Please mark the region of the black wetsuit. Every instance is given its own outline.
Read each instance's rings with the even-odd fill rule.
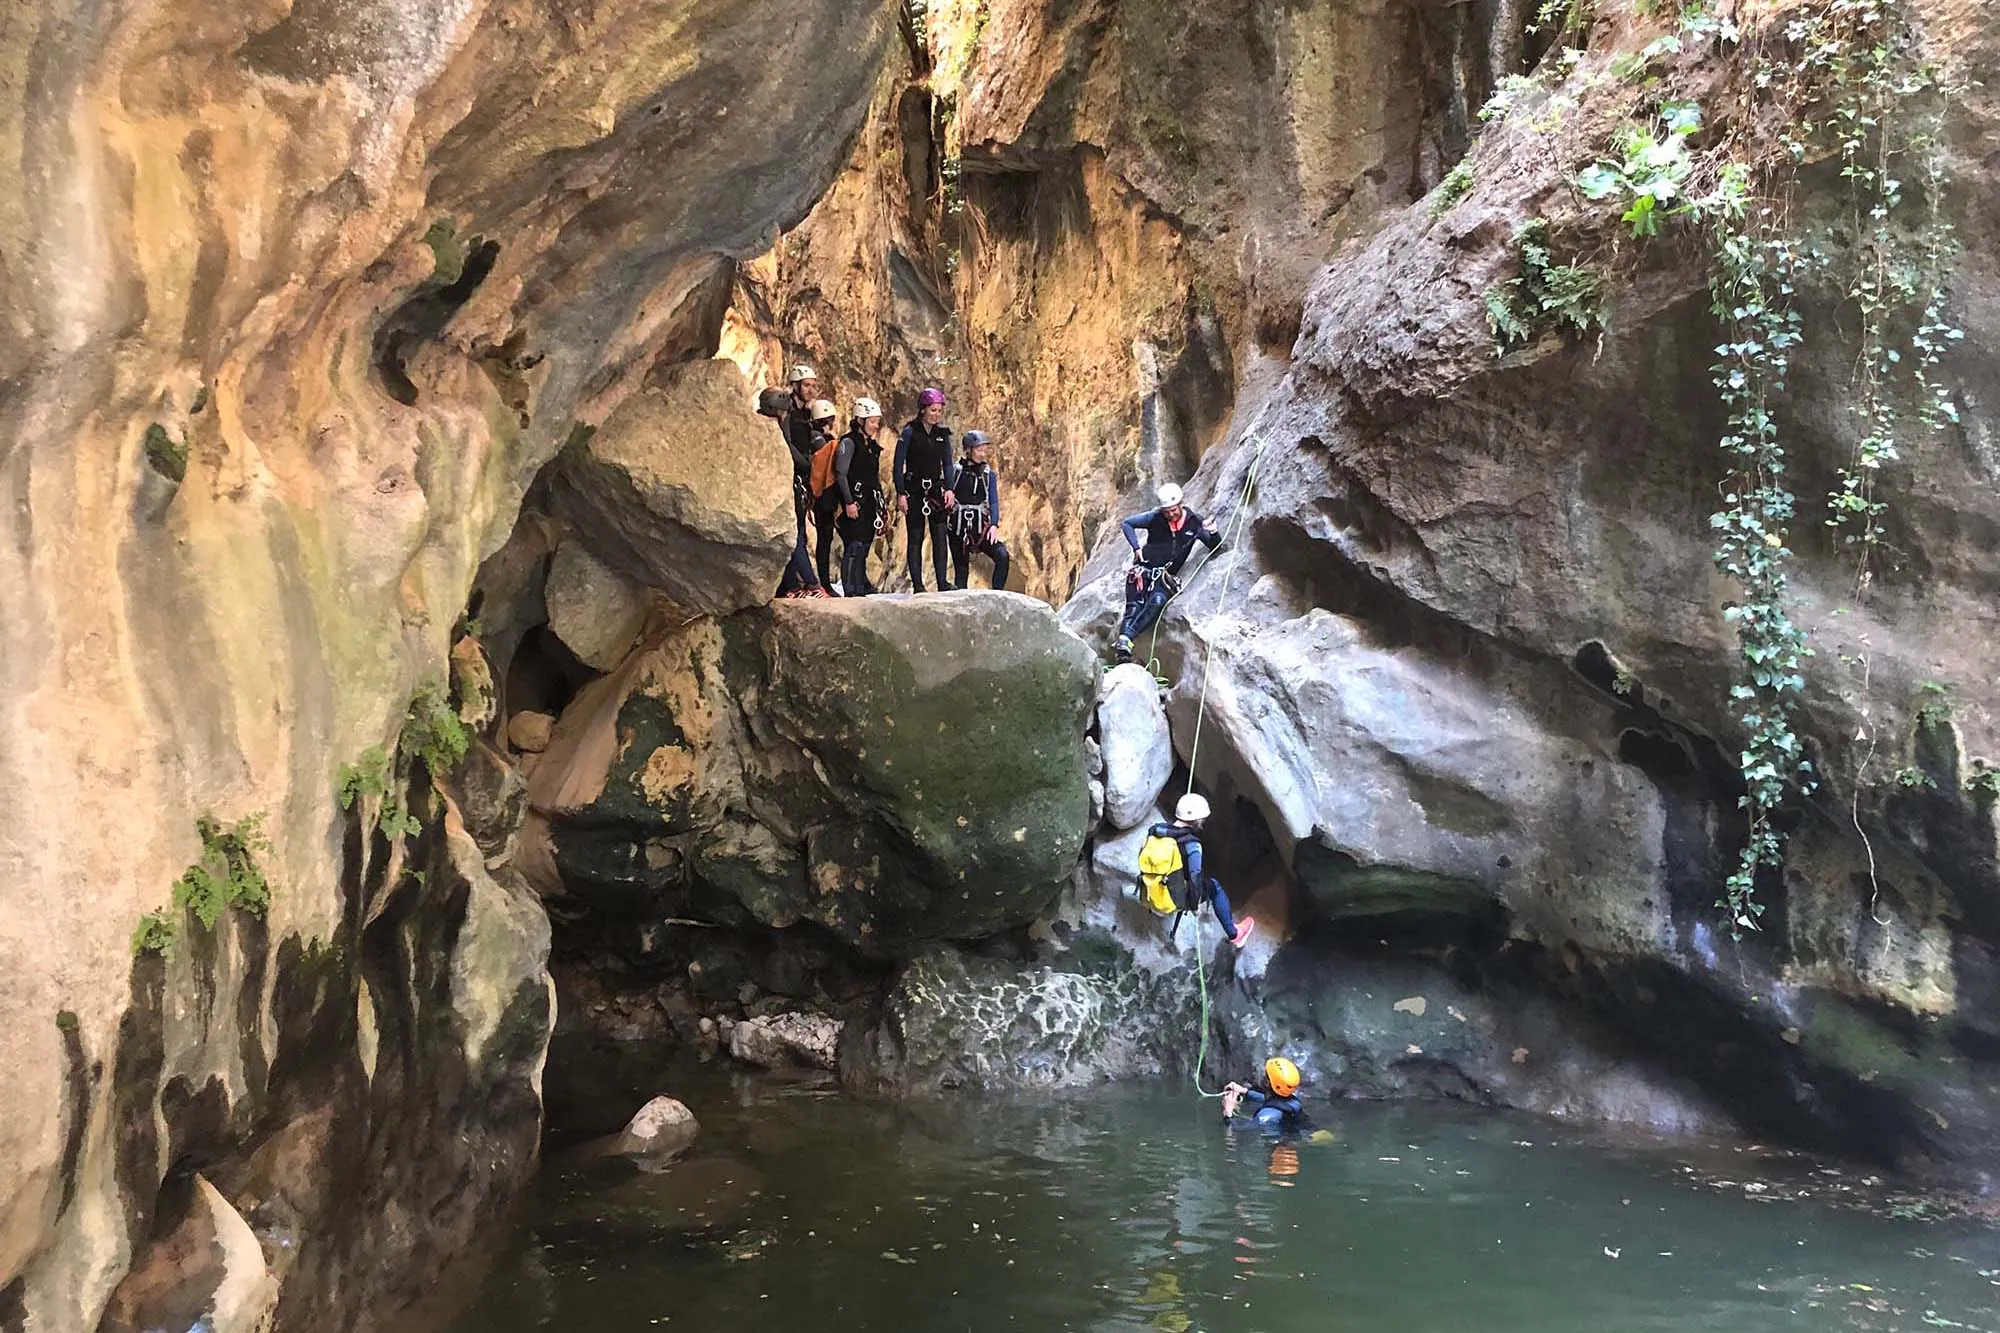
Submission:
[[[792,405],[776,421],[786,443],[792,464],[797,543],[778,590],[779,596],[785,596],[802,587],[816,586],[817,582],[807,545],[806,518],[810,489],[811,453],[815,436],[808,414],[808,406],[794,399]]]
[[[867,553],[886,510],[880,475],[881,444],[878,439],[851,431],[840,442],[835,458],[835,492],[841,508],[837,526],[843,543],[842,582],[846,596],[862,596],[874,591],[867,577]],[[858,514],[851,519],[845,512],[847,505],[858,506]]]
[[[1128,575],[1125,613],[1118,630],[1120,640],[1128,642],[1152,626],[1178,588],[1176,578],[1199,540],[1212,552],[1221,545],[1222,535],[1207,527],[1201,516],[1191,508],[1184,508],[1179,526],[1172,523],[1163,507],[1124,519],[1121,527],[1127,542],[1138,548],[1140,562]]]
[[[968,458],[960,461],[953,489],[957,504],[950,518],[950,540],[955,587],[967,587],[970,556],[975,553],[987,554],[993,562],[991,588],[1005,589],[1010,567],[1010,554],[1004,542],[996,539],[988,543],[985,535],[988,528],[997,528],[1000,522],[1000,503],[996,472],[990,464],[978,464]]]
[[[908,498],[907,564],[913,592],[923,592],[922,562],[926,533],[932,542],[932,562],[938,588],[948,588],[947,565],[946,513],[942,498],[957,479],[951,430],[941,424],[926,428],[920,417],[907,425],[899,436],[891,472],[898,496]]]
[[[1295,1094],[1282,1096],[1271,1090],[1267,1081],[1245,1091],[1242,1104],[1248,1111],[1248,1117],[1260,1128],[1280,1132],[1303,1132],[1309,1125],[1301,1100]]]

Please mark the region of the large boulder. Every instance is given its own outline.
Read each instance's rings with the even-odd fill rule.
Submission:
[[[956,593],[930,597],[786,603],[667,632],[622,671],[586,690],[564,715],[530,786],[530,800],[549,822],[560,888],[634,920],[671,916],[784,927],[810,921],[868,953],[895,955],[932,940],[976,938],[1030,920],[1059,894],[1079,854],[1089,812],[1084,738],[1097,672],[1090,655],[1042,603],[1010,593]]]
[[[1117,830],[1131,829],[1148,817],[1170,777],[1175,756],[1167,716],[1161,705],[1157,681],[1145,667],[1126,663],[1105,674],[1097,709],[1097,726],[1103,766],[1104,820]]]
[[[594,434],[568,449],[550,477],[550,503],[557,514],[574,524],[581,542],[605,565],[633,584],[657,591],[686,614],[722,615],[764,602],[777,583],[795,540],[790,460],[780,435],[753,407],[754,389],[733,362],[708,358],[671,367],[623,402]]]
[[[615,668],[637,640],[645,621],[645,600],[627,580],[592,556],[581,539],[564,540],[551,561],[544,592],[549,628],[581,662],[602,672]]]

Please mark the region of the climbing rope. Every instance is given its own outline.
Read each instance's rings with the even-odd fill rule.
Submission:
[[[1216,602],[1218,611],[1226,603],[1235,575],[1249,521],[1249,505],[1254,496],[1257,478],[1269,436],[1259,436],[1237,503],[1224,530],[1224,544],[1230,548],[1230,558]],[[1201,1098],[1221,1098],[1221,1091],[1209,1091],[1202,1086],[1203,1070],[1210,1043],[1211,1014],[1199,913],[1193,913],[1194,943],[1200,998],[1200,1034],[1197,1060],[1193,1073],[1193,1087]],[[1192,793],[1214,655],[1213,644],[1205,640],[1202,684],[1198,700],[1196,724],[1189,751],[1187,792]],[[1158,676],[1157,659],[1151,655],[1156,648],[1160,622],[1156,619],[1149,648],[1149,669]],[[1210,552],[1205,549],[1200,560],[1190,572],[1183,586],[1192,587],[1194,578],[1207,563]]]

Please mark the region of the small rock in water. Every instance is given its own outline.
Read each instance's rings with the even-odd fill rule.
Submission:
[[[699,1132],[698,1122],[690,1110],[675,1098],[663,1095],[650,1100],[634,1115],[616,1141],[614,1151],[628,1156],[650,1156],[681,1151],[691,1143]]]
[[[838,1044],[843,1022],[823,1015],[797,1012],[763,1016],[735,1024],[729,1031],[729,1054],[742,1062],[766,1069],[794,1065],[831,1070],[836,1069]]]

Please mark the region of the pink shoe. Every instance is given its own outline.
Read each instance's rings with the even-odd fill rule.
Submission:
[[[1254,918],[1245,917],[1239,922],[1237,931],[1231,939],[1232,944],[1236,949],[1241,949],[1254,930],[1255,925]]]

